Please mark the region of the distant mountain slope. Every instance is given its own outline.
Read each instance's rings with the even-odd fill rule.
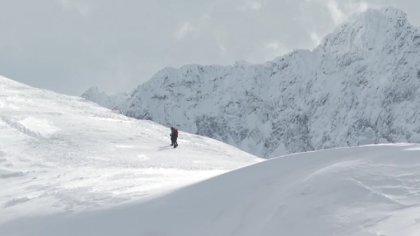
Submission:
[[[107,236],[115,235],[136,236],[164,235],[179,236],[223,236],[227,235],[234,236],[276,235],[299,236],[307,235],[314,236],[376,236],[380,235],[395,236],[399,235],[410,236],[420,235],[420,149],[420,145],[390,145],[388,146],[370,146],[319,151],[281,157],[237,170],[177,191],[157,199],[141,203],[132,204],[122,207],[64,217],[49,216],[12,222],[4,227],[0,233],[12,236],[16,235]]]
[[[189,65],[178,69],[166,68],[157,73],[151,80],[140,86],[134,91],[127,105],[122,108],[123,112],[129,116],[141,119],[149,119],[162,124],[179,126],[183,130],[215,138],[257,155],[265,157],[272,157],[282,154],[341,146],[350,146],[362,144],[391,142],[420,142],[420,30],[408,23],[406,14],[396,9],[388,8],[379,10],[369,10],[355,17],[326,37],[314,51],[299,50],[264,64],[257,65],[237,64],[233,66],[211,66]]]
[[[66,96],[43,90],[37,89],[0,77],[0,225],[6,221],[22,217],[54,212],[78,211],[113,206],[129,201],[149,198],[166,191],[180,187],[237,168],[254,163],[260,160],[251,155],[215,140],[186,133],[181,130],[178,149],[170,147],[169,128],[147,121],[140,121],[122,116],[77,97]]]
[[[127,104],[129,96],[129,94],[122,93],[113,95],[109,95],[99,90],[99,88],[95,87],[91,87],[82,94],[81,97],[96,103],[104,107],[108,108],[112,110],[123,110],[123,107]]]

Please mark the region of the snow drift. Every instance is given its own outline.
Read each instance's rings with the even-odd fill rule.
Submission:
[[[26,216],[59,212],[75,212],[118,205],[122,203],[146,198],[237,168],[257,162],[257,158],[218,141],[186,133],[181,130],[178,149],[170,147],[169,129],[149,121],[140,121],[122,116],[77,97],[66,96],[43,90],[37,89],[0,77],[0,224],[6,221]]]
[[[234,236],[277,235],[300,236],[304,235],[319,236],[341,235],[352,236],[376,236],[380,235],[395,236],[420,236],[420,145],[399,144],[336,149],[285,156],[240,169],[182,189],[157,199],[110,209],[66,216],[59,215],[25,219],[13,222],[0,227],[0,235],[56,235],[103,236],[112,235],[161,236],[165,235],[178,236],[200,236],[229,235]]]
[[[162,124],[172,124],[194,133],[215,138],[262,157],[274,157],[283,154],[336,147],[380,143],[409,142],[420,142],[420,29],[409,23],[404,12],[391,8],[377,10],[369,10],[355,17],[324,38],[321,44],[312,51],[306,50],[298,50],[264,64],[254,65],[239,63],[232,66],[211,66],[189,65],[177,69],[167,68],[160,71],[149,81],[139,86],[132,94],[125,106],[121,108],[124,114],[133,117],[152,120]]]

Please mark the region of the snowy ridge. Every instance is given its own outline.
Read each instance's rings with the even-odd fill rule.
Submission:
[[[267,63],[258,65],[248,65],[240,62],[232,66],[215,66],[187,65],[178,69],[166,68],[157,73],[151,80],[139,86],[132,94],[128,103],[120,109],[126,115],[141,119],[149,119],[162,124],[177,126],[190,132],[215,138],[262,157],[273,157],[283,154],[342,146],[351,146],[365,144],[403,142],[420,142],[420,30],[409,23],[405,13],[393,8],[377,10],[369,10],[355,17],[326,37],[314,51],[298,50]]]
[[[24,219],[6,224],[0,234],[25,236],[29,235],[94,236],[130,235],[145,236],[155,235],[192,236],[198,235],[203,236],[226,235],[235,236],[276,235],[299,236],[305,235],[318,236],[376,236],[380,235],[395,236],[416,236],[420,234],[420,170],[420,145],[399,144],[345,148],[297,154],[278,158],[240,169],[176,191],[160,198],[140,203],[135,203],[120,207],[62,217],[58,215]]]
[[[260,161],[258,158],[215,140],[194,135],[181,131],[177,149],[170,147],[169,128],[147,121],[140,121],[123,116],[78,97],[70,97],[31,87],[0,77],[0,187],[0,232],[4,223],[18,218],[54,213],[76,212],[114,206],[135,200],[150,198],[171,190],[247,165]]]
[[[110,109],[118,111],[123,109],[126,103],[128,102],[129,94],[123,93],[113,95],[109,95],[101,91],[100,91],[98,87],[91,87],[82,94],[81,97],[82,97],[93,102],[97,103],[97,104]]]

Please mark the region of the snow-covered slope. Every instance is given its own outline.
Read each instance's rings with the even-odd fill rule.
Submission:
[[[81,98],[66,96],[34,88],[0,77],[0,224],[11,219],[45,213],[86,210],[114,206],[128,201],[142,199],[259,161],[253,156],[218,141],[190,134],[180,131],[179,146],[176,150],[170,146],[169,129],[149,121],[140,121],[116,114],[107,109],[98,106]]]
[[[98,87],[91,87],[82,94],[81,97],[96,103],[104,107],[108,108],[112,110],[118,110],[116,111],[124,110],[124,106],[128,103],[129,94],[127,93],[122,93],[111,95],[109,95],[102,91],[100,91]]]
[[[53,236],[57,235],[100,236],[114,235],[159,236],[167,235],[176,236],[228,236],[282,235],[293,236],[331,236],[335,235],[346,236],[420,236],[420,145],[400,145],[369,146],[312,152],[282,157],[237,170],[177,191],[157,199],[146,202],[133,204],[121,207],[63,217],[59,215],[25,219],[0,226],[0,235],[34,235]]]
[[[189,65],[177,69],[167,68],[160,71],[149,81],[139,86],[133,93],[127,105],[121,109],[129,116],[142,119],[149,119],[165,125],[174,125],[190,132],[215,138],[236,146],[251,153],[265,157],[271,157],[289,153],[333,147],[386,142],[420,142],[420,29],[409,24],[406,14],[392,7],[380,10],[369,10],[338,27],[336,31],[327,36],[314,51],[298,50],[267,63],[258,65],[239,63],[233,66],[211,66]]]

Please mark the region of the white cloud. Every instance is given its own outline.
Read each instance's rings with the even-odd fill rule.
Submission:
[[[345,16],[344,14],[339,7],[336,1],[332,0],[331,0],[327,2],[327,7],[332,18],[335,24],[341,24],[345,18]]]
[[[228,37],[228,35],[224,28],[218,28],[213,31],[213,36],[217,44],[217,46],[219,50],[219,55],[223,57],[225,57],[227,54],[226,40]]]
[[[221,56],[226,56],[227,52],[227,48],[226,47],[223,43],[219,42],[218,47],[219,45],[219,51]]]
[[[265,44],[265,48],[269,49],[276,50],[280,49],[280,43],[277,41],[273,41]]]
[[[273,40],[264,44],[265,53],[263,54],[265,55],[264,58],[266,60],[270,60],[278,56],[282,55],[288,51],[288,49],[281,43],[277,40]]]
[[[74,10],[78,12],[80,14],[84,16],[87,16],[93,9],[93,5],[88,2],[90,1],[74,0],[59,0],[60,4],[66,9]]]
[[[335,25],[341,24],[342,23],[347,20],[350,16],[354,14],[363,12],[367,10],[369,8],[373,7],[372,5],[366,2],[362,1],[358,2],[350,1],[346,1],[328,0],[326,3],[325,0],[322,0],[327,8],[333,20]]]
[[[262,0],[247,0],[243,5],[238,8],[239,11],[244,11],[255,10],[259,10],[263,7],[263,3]]]
[[[319,36],[316,32],[312,32],[311,34],[310,32],[310,37],[315,46],[318,46],[320,43],[322,39],[321,36]]]
[[[362,2],[357,5],[359,5],[358,8],[358,12],[363,12],[367,10],[368,8],[372,7],[371,5],[365,2]]]
[[[185,22],[175,31],[174,36],[176,39],[180,40],[184,39],[187,35],[192,33],[197,30],[196,29],[189,21]]]
[[[415,11],[420,5],[420,1],[404,0],[277,0],[203,0],[170,1],[164,0],[147,1],[79,0],[49,0],[47,1],[26,1],[27,11],[20,11],[21,7],[20,1],[0,1],[0,15],[9,21],[0,21],[0,27],[5,37],[0,37],[0,62],[3,74],[30,84],[72,94],[80,94],[86,88],[92,85],[99,85],[108,92],[127,91],[150,78],[156,71],[166,66],[178,66],[191,63],[206,64],[229,64],[242,59],[255,63],[259,63],[282,55],[292,50],[313,48],[323,36],[332,31],[335,25],[344,21],[352,14],[374,7],[395,6],[407,12],[415,25],[420,25],[420,16]],[[114,57],[121,58],[116,67]],[[117,81],[126,76],[124,84]],[[27,24],[29,18],[32,24]]]

